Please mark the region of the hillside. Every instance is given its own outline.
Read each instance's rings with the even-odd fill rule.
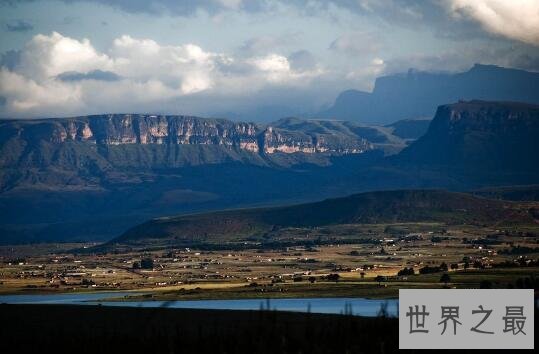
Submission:
[[[330,225],[433,221],[448,223],[474,223],[533,222],[534,217],[528,210],[515,203],[481,198],[466,194],[435,190],[401,190],[363,193],[341,198],[329,199],[319,202],[282,207],[233,210],[155,219],[133,228],[110,242],[119,244],[142,243],[155,239],[165,240],[174,244],[215,243],[227,241],[243,241],[282,228],[313,228]]]
[[[429,117],[433,116],[437,106],[460,100],[469,100],[476,99],[498,101],[511,101],[535,103],[539,103],[539,73],[487,65],[476,64],[469,71],[454,74],[442,73],[434,73],[411,70],[407,73],[397,74],[377,78],[372,93],[354,90],[349,90],[341,93],[337,98],[333,106],[317,115],[319,117],[350,120],[365,123],[389,124],[398,120]]]

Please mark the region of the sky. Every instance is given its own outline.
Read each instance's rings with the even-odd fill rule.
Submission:
[[[371,91],[377,77],[414,69],[437,72],[458,72],[468,70],[474,63],[491,64],[539,72],[539,0],[202,0],[198,1],[146,0],[0,0],[0,118],[58,117],[108,113],[147,113],[196,115],[248,120],[270,120],[291,115],[311,115],[331,105],[339,93],[347,89]]]

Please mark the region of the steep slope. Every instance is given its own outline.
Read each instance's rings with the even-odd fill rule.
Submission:
[[[539,170],[539,105],[534,105],[521,103],[476,101],[462,102],[455,104],[440,106],[426,134],[412,144],[398,155],[397,160],[418,165],[436,166],[441,165],[478,173],[486,173],[495,171],[501,174],[506,173],[529,173],[533,174]]]
[[[391,222],[436,221],[451,223],[478,223],[533,222],[533,216],[526,207],[522,208],[517,204],[509,202],[479,198],[471,195],[437,190],[401,190],[397,191],[373,192],[353,195],[348,197],[324,200],[320,202],[283,207],[224,211],[220,212],[156,219],[133,228],[111,242],[120,244],[141,243],[154,239],[158,239],[177,244],[210,243],[228,240],[239,241],[283,227],[303,227],[310,228],[328,225]]]
[[[460,100],[468,100],[475,99],[539,103],[539,73],[510,69],[489,65],[477,64],[467,72],[451,74],[422,72],[411,70],[407,73],[381,77],[376,80],[374,90],[370,93],[354,90],[346,91],[340,94],[331,108],[317,115],[322,117],[358,121],[364,123],[374,123],[385,124],[404,119],[431,117],[435,111],[437,106]]]

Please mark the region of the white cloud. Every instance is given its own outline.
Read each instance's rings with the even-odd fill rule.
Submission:
[[[18,112],[34,111],[40,109],[48,110],[54,107],[62,107],[67,110],[73,110],[81,107],[81,90],[79,86],[71,87],[53,79],[49,79],[38,82],[17,73],[11,72],[4,68],[0,68],[0,96],[6,98],[6,103],[11,111]]]
[[[185,100],[195,94],[200,102],[200,95],[228,97],[242,97],[272,87],[296,87],[308,85],[310,80],[322,76],[324,72],[317,64],[309,68],[294,69],[285,55],[275,53],[254,57],[235,57],[220,53],[209,52],[194,44],[186,44],[175,46],[162,45],[150,39],[139,39],[126,35],[116,38],[107,52],[98,52],[87,39],[77,40],[55,32],[48,36],[40,34],[31,39],[21,51],[20,61],[10,69],[2,67],[0,74],[0,97],[5,98],[2,115],[23,116],[37,116],[83,114],[89,112],[100,113],[110,111],[133,111],[134,107],[144,111],[155,110],[155,107],[171,107],[164,104],[177,99]],[[110,76],[114,76],[114,80],[98,80],[94,72],[105,73]],[[61,80],[68,74],[73,77],[84,77],[84,80]]]
[[[382,41],[379,35],[374,33],[362,32],[354,32],[348,33],[342,35],[336,39],[330,44],[329,49],[345,53],[352,56],[356,56],[376,53],[376,52],[380,50]]]
[[[448,7],[454,17],[471,19],[480,23],[485,30],[494,34],[517,40],[534,45],[539,46],[539,0],[448,0]]]
[[[114,59],[114,68],[116,73],[124,77],[140,80],[156,79],[174,88],[179,89],[182,94],[189,94],[209,89],[213,86],[212,72],[217,54],[206,52],[196,45],[190,44],[178,46],[162,46],[153,40],[145,39],[137,39],[124,35],[114,41],[111,54]]]
[[[24,72],[27,76],[37,80],[55,76],[67,71],[88,71],[98,69],[102,69],[106,70],[110,69],[112,62],[106,55],[97,53],[87,38],[80,41],[63,36],[55,31],[49,36],[39,34],[35,36],[27,43],[22,51],[20,61],[17,67],[17,72]]]

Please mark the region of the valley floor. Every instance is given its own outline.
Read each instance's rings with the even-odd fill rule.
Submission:
[[[341,233],[350,228],[356,236],[343,243],[302,246],[279,246],[269,249],[215,250],[200,250],[185,248],[132,249],[124,252],[92,253],[87,251],[92,244],[52,244],[0,247],[0,294],[32,294],[121,290],[146,293],[127,297],[120,300],[176,300],[256,298],[352,297],[384,298],[397,297],[399,288],[480,288],[536,287],[538,271],[537,226],[515,229],[496,229],[466,225],[422,224],[363,225],[367,236],[358,239],[355,226],[341,227]],[[441,279],[445,273],[450,277]]]

